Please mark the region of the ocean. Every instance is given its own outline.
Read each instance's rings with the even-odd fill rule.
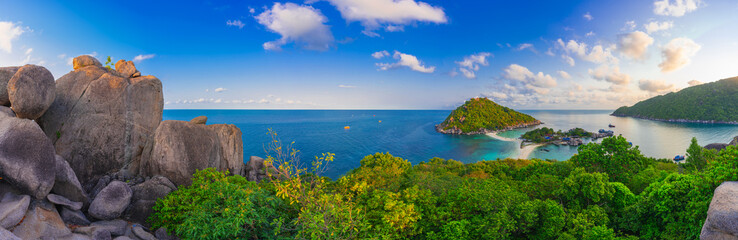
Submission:
[[[240,128],[243,134],[245,162],[252,156],[265,157],[264,145],[269,142],[268,129],[275,131],[284,143],[294,142],[293,148],[300,150],[300,159],[307,164],[322,153],[328,152],[336,154],[334,162],[330,163],[324,175],[334,179],[359,166],[362,157],[378,152],[387,152],[395,156],[404,158],[414,164],[436,157],[470,163],[482,160],[492,160],[518,156],[519,143],[496,140],[486,135],[468,136],[455,136],[436,133],[434,126],[444,120],[451,110],[164,110],[163,119],[188,121],[196,116],[208,116],[208,124],[232,123]],[[672,159],[675,155],[684,155],[692,137],[696,137],[701,145],[717,142],[728,143],[738,134],[738,125],[659,122],[634,118],[609,116],[610,110],[520,110],[544,122],[543,127],[565,130],[578,127],[594,132],[600,129],[607,129],[625,137],[641,150],[647,156]],[[576,153],[576,147],[564,146],[545,146],[531,153],[530,158],[566,160]],[[529,128],[502,132],[501,137],[517,138]],[[608,128],[608,124],[613,124],[616,128]]]

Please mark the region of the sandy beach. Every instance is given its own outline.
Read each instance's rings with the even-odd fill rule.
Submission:
[[[513,157],[511,155],[511,158],[524,159],[528,159],[530,155],[534,150],[540,146],[543,146],[543,144],[531,144],[523,147],[519,150],[518,155]],[[502,141],[506,141],[515,142],[519,144],[523,141],[519,139],[508,138],[497,135],[497,133],[489,133],[485,135],[487,135],[491,137]]]

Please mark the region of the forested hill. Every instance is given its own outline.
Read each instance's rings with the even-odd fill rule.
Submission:
[[[630,107],[622,107],[616,110],[612,115],[617,116],[628,116],[656,120],[688,122],[738,123],[738,77],[734,77],[687,88],[677,92],[651,98],[640,102]]]
[[[456,109],[440,124],[436,126],[437,131],[448,134],[483,134],[488,132],[537,125],[541,122],[530,116],[500,105],[486,98],[472,98]]]

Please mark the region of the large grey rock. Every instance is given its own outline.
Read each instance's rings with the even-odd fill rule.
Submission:
[[[0,117],[16,117],[15,113],[8,107],[4,106],[0,106]]]
[[[60,237],[71,234],[71,231],[66,226],[54,207],[43,206],[48,204],[36,199],[31,205],[22,222],[13,229],[13,234],[23,239],[29,239],[52,238]]]
[[[205,125],[207,122],[208,118],[205,116],[199,116],[190,120],[190,123],[197,124],[201,124]]]
[[[55,157],[56,172],[55,177],[55,182],[51,192],[58,194],[76,202],[85,203],[89,202],[87,195],[83,189],[73,170],[68,163],[61,156],[57,155]]]
[[[16,236],[16,235],[9,231],[5,229],[0,227],[0,239],[7,240],[22,240],[22,239]]]
[[[220,170],[227,170],[234,175],[243,175],[244,173],[243,141],[242,137],[242,133],[240,129],[234,125],[230,124],[215,124],[206,126],[206,127],[215,132],[220,143],[221,153],[221,157]]]
[[[131,203],[123,215],[124,219],[134,222],[140,222],[145,223],[153,212],[153,208],[157,199],[162,198],[171,192],[177,189],[171,181],[162,176],[154,176],[148,180],[131,188],[133,192]]]
[[[142,240],[158,240],[155,236],[147,232],[140,226],[133,226],[132,229],[132,231],[136,237]]]
[[[75,233],[73,233],[71,234],[60,237],[54,238],[54,240],[92,240],[94,239],[90,237],[89,236]],[[93,240],[98,240],[99,239],[95,239]]]
[[[8,191],[3,197],[0,201],[0,228],[4,228],[9,229],[17,225],[22,219],[28,209],[30,202],[30,196],[26,195],[17,195]]]
[[[224,168],[220,165],[223,161],[221,142],[217,133],[211,130],[208,126],[182,121],[167,120],[162,122],[155,132],[151,154],[142,159],[140,170],[143,175],[148,176],[154,176],[158,175],[165,176],[177,185],[190,184],[192,175],[198,170],[208,168],[215,168],[219,170]]]
[[[77,57],[73,59],[73,69],[76,70],[88,66],[93,66],[102,67],[102,64],[95,58],[89,55],[83,55]]]
[[[162,84],[160,80],[152,76],[144,76],[133,78],[124,78],[115,73],[97,65],[86,65],[59,78],[56,82],[56,98],[50,108],[38,121],[48,138],[53,139],[57,153],[67,160],[82,184],[126,167],[135,161],[139,161],[144,147],[161,121],[163,106]]]
[[[126,236],[120,236],[113,239],[114,240],[134,240]]]
[[[88,235],[92,235],[96,232],[101,231],[105,231],[109,232],[113,236],[120,236],[125,234],[128,223],[123,220],[118,219],[114,220],[108,221],[103,221],[93,222],[90,226],[77,228],[73,231],[76,233],[80,233]]]
[[[106,175],[99,179],[98,180],[97,182],[91,190],[90,193],[90,198],[94,199],[97,195],[103,189],[109,184],[112,179],[108,176]]]
[[[93,232],[92,237],[93,239],[98,240],[112,240],[112,235],[109,231],[105,230],[101,230]]]
[[[16,67],[0,67],[0,105],[3,106],[10,106],[9,95],[8,97],[7,87],[8,83],[13,76],[20,68],[19,66],[14,66]]]
[[[129,78],[133,77],[136,72],[138,72],[136,68],[134,63],[131,61],[119,60],[115,65],[116,70],[122,77]]]
[[[54,184],[55,172],[56,171],[53,146],[50,141],[43,133],[37,124],[31,120],[16,118],[0,118],[0,176],[22,191],[38,199],[44,199],[51,190]]]
[[[707,218],[702,228],[701,239],[705,240],[714,239],[738,239],[738,182],[723,182],[715,191],[707,213]]]
[[[45,68],[37,65],[25,65],[18,70],[9,81],[7,87],[7,91],[11,107],[18,118],[36,119],[42,116],[52,104],[55,98],[55,83],[53,75]]]
[[[118,181],[113,181],[105,187],[95,198],[89,206],[88,214],[96,219],[107,220],[118,218],[131,202],[132,192],[131,188],[125,183]]]
[[[85,226],[90,225],[90,222],[85,215],[81,211],[77,210],[72,210],[65,207],[61,207],[60,214],[60,216],[65,223],[69,224],[80,225]]]
[[[249,162],[247,162],[245,166],[244,175],[249,181],[260,182],[268,177],[268,172],[266,171],[271,171],[272,173],[276,173],[276,168],[272,165],[266,164],[264,159],[260,157],[256,156],[251,156]]]
[[[52,203],[63,206],[72,210],[79,210],[82,208],[83,204],[82,202],[75,202],[68,199],[62,196],[54,194],[49,194],[48,196],[47,194],[47,199]]]
[[[159,239],[160,240],[178,240],[178,238],[172,235],[169,235],[168,231],[167,233],[167,229],[162,227],[162,228],[157,229],[154,233],[155,237]]]

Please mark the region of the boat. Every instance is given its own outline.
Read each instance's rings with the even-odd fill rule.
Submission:
[[[616,126],[612,124],[609,124],[608,127],[613,128]]]
[[[685,156],[681,155],[676,155],[673,160],[676,161],[680,161],[685,160]]]
[[[344,129],[348,130],[349,128],[350,130],[350,126],[345,126]]]

